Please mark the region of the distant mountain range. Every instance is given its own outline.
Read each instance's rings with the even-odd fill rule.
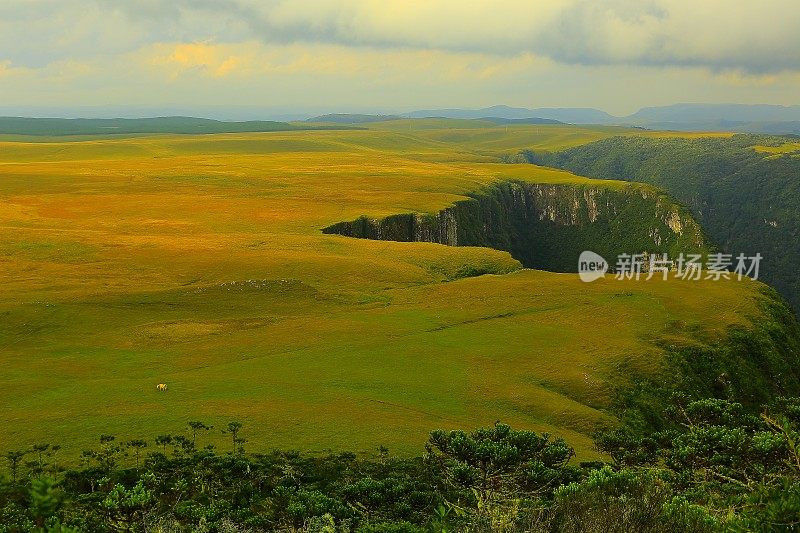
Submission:
[[[412,118],[434,117],[472,119],[491,117],[510,119],[549,119],[565,123],[634,126],[658,129],[713,131],[717,130],[765,133],[791,133],[800,134],[800,106],[729,104],[676,104],[667,106],[644,108],[628,116],[618,117],[594,108],[521,108],[501,105],[478,109],[429,109],[410,112],[403,115]]]
[[[800,133],[800,105],[790,106],[767,105],[719,104],[677,104],[668,106],[644,108],[629,116],[621,118],[621,123],[642,126],[654,129],[690,130],[709,131],[717,130],[775,134]]]
[[[618,117],[594,108],[527,108],[499,105],[477,109],[455,108],[429,109],[390,114],[380,112],[316,114],[295,109],[223,106],[180,109],[180,115],[161,116],[159,109],[129,108],[83,108],[79,109],[13,108],[0,106],[0,114],[17,115],[0,117],[0,134],[55,135],[91,135],[107,133],[208,133],[273,131],[297,129],[356,127],[360,124],[409,118],[479,119],[496,123],[611,125],[642,127],[652,129],[688,131],[727,131],[774,134],[800,134],[800,106],[725,104],[677,104],[668,106],[646,107],[628,116]],[[59,117],[80,116],[82,113],[87,118],[19,118],[48,116]],[[209,117],[229,117],[224,120],[191,117]],[[126,118],[99,118],[103,116],[130,117]],[[268,120],[243,120],[249,117]],[[321,127],[313,122],[328,123]],[[287,120],[300,121],[287,124]]]
[[[627,121],[643,123],[662,122],[712,122],[719,121],[742,122],[767,122],[800,121],[800,105],[790,106],[769,105],[761,104],[754,105],[736,104],[676,104],[662,107],[646,107],[623,119]]]

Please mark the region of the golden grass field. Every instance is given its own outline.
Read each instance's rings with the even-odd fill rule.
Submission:
[[[103,433],[127,439],[184,431],[188,420],[201,420],[219,427],[234,419],[243,422],[247,449],[347,449],[368,452],[383,444],[396,453],[419,453],[430,429],[471,428],[497,421],[565,436],[583,458],[594,457],[589,432],[614,420],[606,411],[612,385],[624,383],[632,370],[656,370],[662,354],[654,341],[703,342],[758,313],[756,282],[613,281],[582,284],[576,275],[525,270],[507,253],[489,249],[361,240],[321,234],[320,229],[338,221],[410,211],[435,211],[497,179],[512,178],[541,182],[582,183],[584,178],[532,165],[498,165],[497,156],[527,148],[560,149],[631,130],[566,126],[489,126],[477,122],[429,120],[376,123],[367,130],[82,139],[12,139],[0,144],[0,450],[20,449],[38,442],[60,443],[74,457]],[[475,266],[496,274],[453,280],[465,266]],[[200,442],[228,442],[216,429]],[[595,186],[624,187],[624,183],[592,181]],[[155,389],[162,381],[170,387],[165,394]]]
[[[777,146],[764,146],[760,145],[754,147],[757,151],[774,155],[790,154],[794,157],[800,157],[800,142],[787,142]]]

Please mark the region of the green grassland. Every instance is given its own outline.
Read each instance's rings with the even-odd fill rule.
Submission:
[[[565,172],[523,164],[499,164],[501,156],[527,148],[554,150],[619,134],[619,128],[559,126],[491,126],[473,121],[396,121],[345,131],[303,131],[192,136],[165,135],[1,142],[0,154],[0,450],[21,448],[36,442],[62,443],[71,454],[93,443],[102,432],[127,439],[183,431],[188,420],[202,420],[219,428],[232,419],[243,421],[248,448],[349,449],[368,452],[383,444],[398,453],[417,452],[431,428],[470,428],[502,420],[517,427],[552,432],[566,437],[583,459],[595,456],[589,434],[600,425],[615,422],[608,409],[616,387],[626,386],[635,375],[658,370],[665,345],[709,344],[761,314],[759,282],[601,281],[584,285],[577,276],[524,269],[507,253],[492,249],[354,239],[320,233],[323,227],[364,215],[377,217],[406,212],[435,212],[485,186],[507,178],[538,183],[584,184],[590,181]],[[628,184],[591,180],[592,186],[619,188]],[[456,279],[466,271],[492,272],[488,275]],[[217,431],[202,442],[223,443]],[[165,394],[155,390],[162,381],[170,386]]]

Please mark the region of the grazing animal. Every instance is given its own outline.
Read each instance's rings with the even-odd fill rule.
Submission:
[[[167,385],[164,383],[159,383],[157,386],[157,390],[162,391],[166,391],[167,389]]]

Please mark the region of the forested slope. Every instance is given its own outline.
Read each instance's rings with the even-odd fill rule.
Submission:
[[[761,279],[774,286],[792,305],[796,311],[800,310],[800,278],[797,274],[797,265],[800,259],[800,145],[787,138],[741,135],[731,137],[687,138],[660,138],[640,136],[622,136],[609,138],[556,153],[526,151],[524,155],[529,162],[564,169],[589,177],[650,183],[664,189],[687,206],[722,251],[734,254],[745,253],[748,257],[760,252],[763,257],[760,274]]]

